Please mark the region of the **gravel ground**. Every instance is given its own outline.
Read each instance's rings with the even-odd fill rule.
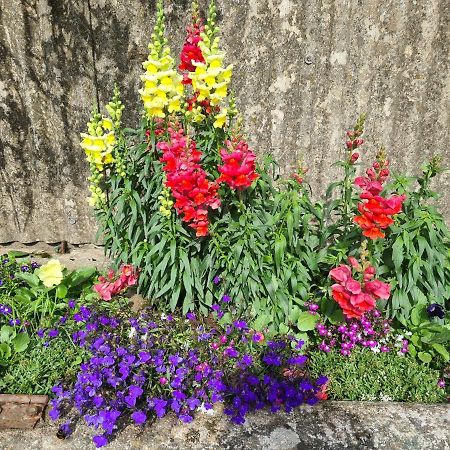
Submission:
[[[108,259],[104,254],[104,247],[93,244],[81,244],[79,245],[67,244],[67,253],[60,253],[61,243],[53,244],[48,244],[43,242],[39,242],[28,244],[14,242],[7,244],[0,244],[0,255],[12,251],[19,251],[28,253],[33,260],[44,263],[53,258],[59,259],[62,264],[69,269],[74,269],[82,267],[90,267],[94,266],[99,269],[103,269],[107,267],[109,263]]]

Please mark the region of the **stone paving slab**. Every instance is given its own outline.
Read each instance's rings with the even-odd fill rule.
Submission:
[[[224,415],[216,412],[212,415],[199,413],[192,424],[182,424],[174,417],[168,417],[142,429],[130,425],[106,448],[112,450],[209,450],[339,450],[343,449],[362,450],[372,449],[387,450],[450,450],[450,406],[446,404],[438,405],[426,405],[380,402],[335,402],[329,401],[313,407],[305,406],[290,414],[262,411],[250,415],[243,426],[231,424]],[[45,423],[30,431],[16,430],[0,432],[0,450],[87,450],[95,448],[91,441],[93,432],[83,425],[78,426],[71,438],[64,440],[57,439],[55,426]]]

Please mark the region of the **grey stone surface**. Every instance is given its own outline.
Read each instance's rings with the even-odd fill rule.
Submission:
[[[377,449],[384,450],[450,450],[450,407],[446,405],[423,405],[387,403],[341,402],[326,402],[313,407],[303,407],[290,414],[271,414],[265,410],[251,415],[243,426],[232,425],[225,416],[217,412],[213,416],[199,413],[192,424],[182,424],[174,417],[168,417],[142,429],[132,426],[123,431],[107,448],[114,450],[157,450],[164,449],[197,450],[215,449],[220,450],[336,450],[346,449],[363,450]],[[0,450],[48,450],[52,449],[83,450],[94,448],[91,439],[93,432],[84,426],[78,426],[73,436],[64,441],[57,438],[55,426],[45,425],[30,431],[0,431]]]
[[[272,151],[288,174],[299,157],[303,157],[309,167],[314,190],[319,193],[327,182],[338,176],[331,164],[339,156],[343,134],[361,112],[367,112],[367,163],[380,144],[385,144],[393,162],[394,171],[416,172],[419,165],[435,154],[442,153],[445,165],[450,166],[449,133],[450,123],[450,3],[446,0],[320,0],[218,0],[219,20],[223,33],[222,45],[228,52],[227,61],[235,63],[234,87],[238,104],[245,116],[248,139],[258,154]],[[125,96],[127,125],[134,125],[140,114],[141,108],[137,93],[141,63],[145,59],[153,22],[154,2],[142,0],[0,0],[0,57],[2,64],[0,81],[0,241],[93,242],[95,224],[85,199],[88,194],[86,181],[87,169],[78,136],[88,118],[92,103],[98,96],[102,105],[109,99],[114,81],[118,82]],[[189,0],[166,0],[166,6],[174,54],[179,53],[188,16]],[[436,185],[444,195],[441,204],[450,220],[448,187],[449,174],[440,177]],[[203,10],[207,0],[199,0]]]
[[[15,251],[23,252],[29,254],[26,258],[44,264],[51,259],[58,259],[62,265],[70,270],[89,267],[95,267],[99,270],[106,270],[110,265],[110,260],[105,255],[103,247],[91,244],[68,245],[68,253],[60,254],[60,245],[51,245],[43,242],[39,242],[32,244],[25,244],[14,242],[7,245],[0,245],[0,255]]]

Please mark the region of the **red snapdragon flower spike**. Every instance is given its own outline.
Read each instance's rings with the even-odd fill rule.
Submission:
[[[251,186],[252,182],[260,176],[256,172],[256,167],[255,163],[256,157],[254,153],[248,148],[248,144],[244,141],[234,142],[227,140],[225,143],[228,149],[223,149],[219,152],[224,163],[222,166],[218,166],[218,170],[221,174],[217,180],[217,183],[225,183],[232,189],[242,190]]]
[[[387,284],[378,280],[373,280],[375,273],[375,268],[371,266],[366,267],[363,272],[360,264],[352,256],[349,260],[351,267],[347,265],[343,264],[331,270],[329,276],[338,283],[332,285],[332,297],[339,305],[347,318],[360,318],[367,312],[372,310],[375,306],[377,299],[387,300],[390,296],[390,286]],[[363,273],[363,278],[360,282],[353,277],[352,267],[358,273]]]
[[[187,27],[187,36],[180,55],[180,65],[178,66],[181,71],[187,71],[188,73],[184,73],[182,84],[193,84],[188,72],[195,72],[195,67],[192,62],[205,62],[203,54],[198,44],[202,40],[201,33],[204,29],[200,18],[194,15],[193,19],[193,23]]]
[[[195,141],[187,139],[182,128],[176,130],[169,126],[170,142],[161,142],[156,146],[162,153],[161,162],[163,162],[167,180],[165,185],[170,188],[175,201],[174,207],[181,216],[182,220],[195,230],[198,237],[207,235],[209,223],[208,216],[208,209],[217,209],[220,205],[220,199],[217,192],[218,184],[208,180],[206,172],[201,167],[199,163],[203,154],[196,149]]]

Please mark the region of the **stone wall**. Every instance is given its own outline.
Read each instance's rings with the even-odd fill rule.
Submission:
[[[420,164],[436,153],[443,154],[445,165],[450,166],[449,138],[450,112],[450,2],[442,0],[218,0],[219,20],[223,33],[222,44],[235,68],[233,85],[239,107],[246,117],[246,130],[252,146],[258,153],[273,152],[286,172],[301,156],[311,168],[310,177],[316,192],[337,175],[331,164],[338,157],[345,128],[351,125],[361,112],[367,112],[368,154],[372,156],[379,145],[386,144],[396,171],[416,172]],[[126,117],[127,125],[134,126],[141,109],[137,93],[141,63],[145,59],[153,22],[154,0],[128,0],[0,0],[0,166],[0,241],[92,242],[95,226],[87,201],[87,166],[78,141],[93,104],[99,101],[102,105],[109,99],[115,80],[120,84],[128,110]],[[190,0],[166,0],[166,7],[174,54],[180,51]],[[449,175],[441,175],[437,187],[444,195],[441,204],[445,206],[450,198],[447,190]],[[200,0],[202,10],[206,5],[206,0]]]

